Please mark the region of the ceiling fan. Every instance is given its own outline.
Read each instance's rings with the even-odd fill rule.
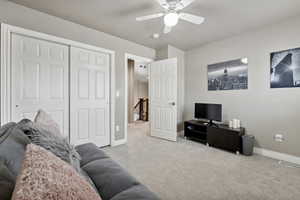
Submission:
[[[205,19],[206,18],[186,13],[180,11],[188,6],[196,0],[155,0],[164,8],[165,12],[158,13],[150,15],[139,17],[136,18],[137,21],[144,21],[157,18],[164,17],[164,28],[163,32],[166,34],[170,32],[171,32],[172,28],[178,24],[179,19],[187,21],[194,24],[199,25],[203,23]]]

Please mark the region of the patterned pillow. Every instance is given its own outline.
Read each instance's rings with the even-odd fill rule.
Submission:
[[[43,148],[33,144],[29,144],[27,147],[25,157],[22,165],[22,169],[17,181],[12,200],[27,200],[29,199],[40,200],[101,200],[101,198],[92,187],[89,183],[88,183],[68,164]]]
[[[80,162],[81,158],[77,151],[76,151],[75,147],[68,142],[68,139],[64,138],[60,135],[55,134],[44,129],[39,124],[31,122],[31,121],[27,119],[23,119],[18,123],[18,127],[28,136],[32,143],[38,145],[51,152],[58,157],[63,160],[71,164],[77,171],[78,172],[80,172]]]
[[[47,131],[57,135],[62,135],[60,129],[59,125],[54,121],[50,115],[43,110],[39,109],[35,117],[34,122],[38,124],[44,128]]]

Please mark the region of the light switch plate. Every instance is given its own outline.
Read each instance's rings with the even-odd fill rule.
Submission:
[[[277,134],[274,136],[274,140],[277,142],[283,142],[284,141],[284,137],[283,134]]]

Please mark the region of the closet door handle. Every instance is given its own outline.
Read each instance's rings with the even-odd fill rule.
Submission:
[[[177,105],[176,104],[175,102],[170,102],[169,104],[173,106]]]

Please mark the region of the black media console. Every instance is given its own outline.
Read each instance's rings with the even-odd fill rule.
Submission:
[[[184,124],[184,136],[189,139],[197,141],[208,145],[214,147],[237,153],[237,154],[242,153],[242,136],[245,135],[245,129],[243,128],[235,129],[227,127],[229,126],[223,125],[214,125],[210,126],[206,123],[201,121],[192,120],[190,121],[186,121]]]

